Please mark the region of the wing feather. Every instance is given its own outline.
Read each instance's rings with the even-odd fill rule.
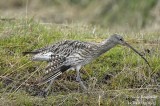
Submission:
[[[45,70],[47,73],[43,76],[39,82],[41,83],[45,83],[53,79],[54,79],[70,68],[77,65],[78,64],[85,64],[91,57],[92,51],[97,49],[97,45],[92,43],[76,41],[65,40],[49,46],[33,51],[33,53],[39,53],[34,56],[36,56],[40,54],[42,56],[46,56],[46,53],[48,57],[47,58],[49,62],[47,68],[46,66]]]

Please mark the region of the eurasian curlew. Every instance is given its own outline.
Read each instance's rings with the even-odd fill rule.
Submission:
[[[33,54],[33,58],[31,58],[35,61],[46,61],[48,62],[48,66],[45,69],[48,73],[43,76],[39,83],[43,84],[49,82],[50,80],[50,83],[49,85],[45,90],[46,93],[50,87],[55,79],[67,70],[76,70],[77,75],[76,79],[80,84],[82,88],[87,89],[83,83],[81,79],[79,69],[80,71],[81,67],[87,64],[109,50],[119,44],[122,45],[126,46],[130,48],[144,59],[146,63],[150,66],[148,62],[140,53],[127,43],[124,40],[122,36],[115,34],[109,37],[109,38],[98,44],[87,42],[77,41],[73,41],[67,40],[59,42],[50,46],[45,47],[31,52],[23,52],[24,55],[29,54]]]

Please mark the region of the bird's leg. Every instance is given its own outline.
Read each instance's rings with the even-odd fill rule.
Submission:
[[[55,80],[51,80],[48,86],[43,92],[43,96],[46,97],[47,96],[52,85],[54,81]]]
[[[76,70],[77,76],[76,77],[76,81],[78,81],[83,89],[86,90],[87,90],[86,86],[84,85],[81,79],[79,69],[80,71],[80,67],[77,67]]]
[[[45,90],[46,93],[51,87],[54,81],[55,80],[51,80],[51,81],[48,86]]]
[[[77,73],[76,80],[77,81],[79,81],[77,82],[81,81],[80,74],[79,70],[76,70],[76,75]]]

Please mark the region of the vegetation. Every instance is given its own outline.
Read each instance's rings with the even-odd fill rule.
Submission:
[[[30,0],[8,0],[8,4],[4,1],[0,1],[0,8],[4,11],[0,11],[3,17],[13,17],[11,18],[18,17],[26,17],[26,15],[31,17],[35,17],[36,20],[41,20],[45,22],[64,23],[76,23],[74,22],[82,23],[86,23],[95,25],[99,25],[108,29],[113,29],[114,31],[118,29],[120,30],[127,31],[139,30],[143,29],[148,28],[152,30],[155,24],[159,23],[159,18],[160,1],[158,0],[148,0],[146,3],[146,0],[130,0],[132,1],[124,0],[100,0],[102,1],[96,0],[46,0],[48,1],[40,0],[36,1]],[[27,13],[26,14],[26,9],[27,9]],[[6,16],[6,12],[8,13]],[[160,26],[159,24],[157,25]]]
[[[160,93],[159,88],[160,76],[160,53],[159,32],[145,33],[146,32],[118,33],[124,36],[125,40],[141,52],[147,58],[153,68],[151,70],[144,61],[136,54],[128,48],[122,46],[118,46],[112,49],[108,52],[98,58],[91,63],[87,65],[81,70],[83,79],[89,90],[88,92],[84,92],[75,81],[75,72],[72,71],[64,73],[61,77],[57,79],[48,97],[44,98],[40,96],[41,91],[48,85],[38,86],[34,85],[34,82],[44,74],[43,69],[47,63],[43,62],[31,62],[29,56],[23,56],[21,53],[24,51],[30,51],[59,41],[65,39],[69,39],[95,42],[99,42],[105,39],[114,32],[94,26],[90,26],[81,24],[41,24],[40,22],[36,22],[32,19],[26,19],[22,18],[24,19],[6,20],[1,21],[0,28],[1,35],[0,36],[0,95],[0,102],[2,106],[5,105],[19,106],[23,105],[30,106],[36,105],[39,106],[58,105],[67,106],[74,105],[81,106],[93,105],[91,106],[104,105],[125,105],[143,102],[143,103],[150,104],[148,103],[159,105],[160,103]],[[142,97],[141,102],[138,98]],[[142,98],[147,97],[149,98]]]
[[[135,0],[59,0],[6,0],[0,0],[0,15],[1,13],[0,22],[0,106],[70,106],[74,105],[79,106],[112,106],[143,105],[160,105],[160,24],[160,20],[159,16],[160,4],[160,0]],[[58,78],[53,85],[48,96],[46,98],[42,97],[42,90],[46,88],[48,84],[40,86],[36,85],[35,81],[42,77],[44,73],[44,67],[48,64],[45,62],[35,62],[31,61],[31,55],[23,56],[21,52],[30,51],[55,43],[59,41],[68,39],[92,42],[100,42],[107,38],[113,33],[117,33],[123,36],[126,41],[144,55],[151,65],[151,70],[148,66],[140,57],[127,47],[121,46],[119,45],[109,51],[81,69],[82,78],[88,89],[88,91],[83,91],[75,80],[76,75],[74,71],[70,71],[65,73]]]

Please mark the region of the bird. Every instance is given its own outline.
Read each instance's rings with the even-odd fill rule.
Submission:
[[[146,58],[140,53],[130,45],[126,42],[124,40],[123,36],[122,36],[118,34],[113,34],[107,39],[99,43],[88,42],[75,40],[66,40],[58,42],[42,48],[28,52],[23,52],[23,55],[31,54],[33,55],[32,58],[33,61],[46,61],[49,63],[48,64],[44,70],[46,71],[46,74],[43,76],[42,77],[38,83],[43,84],[50,82],[49,86],[45,89],[45,92],[47,92],[50,88],[55,79],[66,71],[69,70],[75,70],[76,72],[76,81],[78,81],[79,82],[81,87],[85,90],[87,90],[87,88],[84,84],[81,78],[80,74],[80,70],[82,66],[84,66],[108,51],[117,45],[121,45],[129,47],[131,49],[139,55],[149,66],[150,68],[150,65]]]

